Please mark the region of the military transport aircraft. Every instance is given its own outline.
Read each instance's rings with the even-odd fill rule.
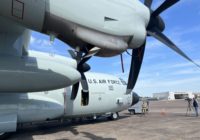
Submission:
[[[71,100],[76,100],[80,95],[77,94],[78,87],[81,85],[83,91],[78,94],[83,94],[87,96],[90,90],[89,82],[86,78],[85,73],[91,68],[86,63],[92,56],[107,57],[115,56],[124,52],[128,49],[132,49],[132,57],[126,93],[129,94],[135,86],[142,62],[145,49],[146,40],[147,36],[152,36],[157,39],[176,52],[199,67],[199,65],[194,62],[169,39],[162,33],[165,28],[165,24],[160,14],[180,0],[166,0],[155,10],[151,10],[152,0],[144,0],[144,4],[137,0],[51,0],[0,0],[0,78],[0,94],[13,97],[16,93],[39,92],[53,90],[67,87],[73,85],[72,89]],[[51,41],[57,38],[66,43],[76,50],[76,52],[71,52],[72,57],[77,61],[62,61],[58,59],[46,59],[46,57],[36,55],[29,55],[28,49],[28,45],[30,41],[30,29],[50,36]],[[15,117],[10,116],[11,120]],[[25,96],[18,96],[22,98]],[[81,84],[79,86],[79,80]],[[15,123],[17,121],[11,121]]]
[[[59,74],[61,74],[59,70],[55,70],[57,82],[53,81],[50,75],[54,72],[50,70],[57,69],[57,66],[52,67],[44,66],[42,70],[35,73],[32,72],[36,63],[44,63],[39,60],[34,60],[29,57],[27,59],[28,36],[28,29],[30,29],[50,36],[52,42],[55,37],[68,44],[78,52],[78,56],[77,59],[78,63],[88,61],[92,56],[109,57],[120,54],[128,49],[132,49],[132,58],[128,81],[127,88],[127,93],[132,91],[135,85],[139,73],[143,58],[147,36],[152,36],[157,39],[176,52],[199,67],[199,65],[194,62],[171,41],[162,33],[165,28],[165,24],[160,14],[180,0],[165,0],[156,10],[152,10],[151,7],[153,0],[144,0],[144,4],[137,0],[83,0],[1,0],[0,2],[0,31],[1,53],[5,56],[4,60],[6,69],[13,71],[11,72],[4,71],[5,77],[0,79],[6,83],[0,84],[0,90],[9,92],[14,91],[40,91],[50,88],[52,89],[64,87],[77,82],[80,76],[78,72],[82,71],[80,67],[77,70],[73,69],[66,65],[64,76],[61,78]],[[85,77],[82,73],[81,75],[83,90],[88,91],[88,86]],[[26,62],[36,62],[29,65],[30,69],[26,69]],[[24,73],[19,73],[16,66],[19,68],[19,64]],[[23,77],[25,79],[18,82],[18,77]],[[74,73],[74,77],[70,77],[73,75],[65,75],[68,73]],[[21,85],[21,81],[24,84],[23,89]],[[14,56],[18,56],[19,58],[14,59]],[[43,82],[37,82],[38,80]]]
[[[74,88],[72,86],[61,89],[49,91],[28,93],[0,93],[0,133],[2,134],[8,132],[15,132],[18,124],[21,124],[29,122],[33,122],[51,120],[53,119],[70,118],[88,116],[96,116],[104,114],[107,114],[109,118],[114,119],[118,119],[118,112],[126,109],[135,104],[139,101],[139,97],[136,93],[132,93],[126,94],[126,82],[121,79],[114,76],[105,74],[89,72],[85,74],[90,91],[88,92],[83,91],[81,85],[75,86],[76,90],[73,91]],[[66,65],[66,57],[55,55],[53,56],[46,53],[31,51],[29,55],[31,57],[33,56],[41,59],[45,59],[51,61],[54,59],[58,61],[63,65]],[[74,59],[67,59],[68,63],[75,63]],[[74,98],[75,94],[77,94],[76,98]]]

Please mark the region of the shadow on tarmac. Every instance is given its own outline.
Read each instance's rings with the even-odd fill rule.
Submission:
[[[80,132],[85,135],[84,137],[96,140],[117,140],[114,138],[105,138],[98,136],[95,135],[87,132]]]
[[[109,122],[113,122],[105,117],[101,117],[95,120],[83,119],[74,119],[70,121],[68,120],[61,122],[57,122],[59,121],[53,122],[45,123],[29,125],[25,125],[21,128],[19,128],[17,132],[13,133],[10,133],[9,136],[6,137],[6,139],[11,140],[17,140],[16,137],[20,138],[19,137],[19,136],[24,139],[29,140],[33,140],[33,136],[51,134],[56,133],[62,131],[70,132],[74,135],[78,135],[81,133],[85,136],[84,137],[97,140],[116,140],[112,138],[106,138],[100,137],[88,132],[82,132],[78,132],[76,128],[78,124],[79,125],[91,124],[96,123],[94,124]],[[125,119],[128,117],[130,117],[130,115],[125,114],[121,114],[120,118],[118,119]],[[60,140],[69,140],[67,139],[57,139]]]

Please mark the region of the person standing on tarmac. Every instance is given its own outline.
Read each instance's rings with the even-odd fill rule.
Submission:
[[[147,111],[147,105],[145,101],[143,101],[142,106],[142,114],[145,115]]]
[[[198,116],[198,108],[199,104],[198,106],[197,96],[196,95],[193,99],[193,106],[195,110],[196,116],[197,118]]]
[[[149,113],[149,100],[147,98],[147,110]]]

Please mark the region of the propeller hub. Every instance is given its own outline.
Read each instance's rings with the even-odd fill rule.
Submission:
[[[165,28],[165,24],[163,20],[160,16],[155,17],[151,16],[150,21],[147,27],[147,30],[150,30],[155,28],[159,30],[161,32],[163,32]]]
[[[80,72],[86,72],[90,70],[92,68],[86,63],[85,63],[81,65],[78,65],[77,70]]]

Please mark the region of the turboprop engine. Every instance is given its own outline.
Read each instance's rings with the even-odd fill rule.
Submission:
[[[131,49],[140,47],[143,43],[145,39],[146,35],[146,26],[148,25],[150,13],[148,9],[142,3],[135,0],[125,0],[119,3],[107,1],[95,1],[89,0],[85,1],[75,0],[60,0],[59,2],[56,0],[0,0],[0,16],[18,23],[19,24],[30,29],[46,34],[50,35],[59,39],[68,44],[73,48],[78,46],[81,48],[86,47],[87,49],[91,49],[91,47],[98,47],[99,51],[95,55],[103,57],[113,56],[119,54],[123,52],[129,48]]]
[[[45,59],[34,57],[25,57],[21,58],[12,56],[0,56],[0,88],[0,92],[4,93],[7,92],[28,92],[45,91],[50,90],[57,89],[69,86],[76,83],[80,80],[81,77],[79,72],[73,67],[68,65],[64,65],[54,61],[48,62],[52,59]]]

